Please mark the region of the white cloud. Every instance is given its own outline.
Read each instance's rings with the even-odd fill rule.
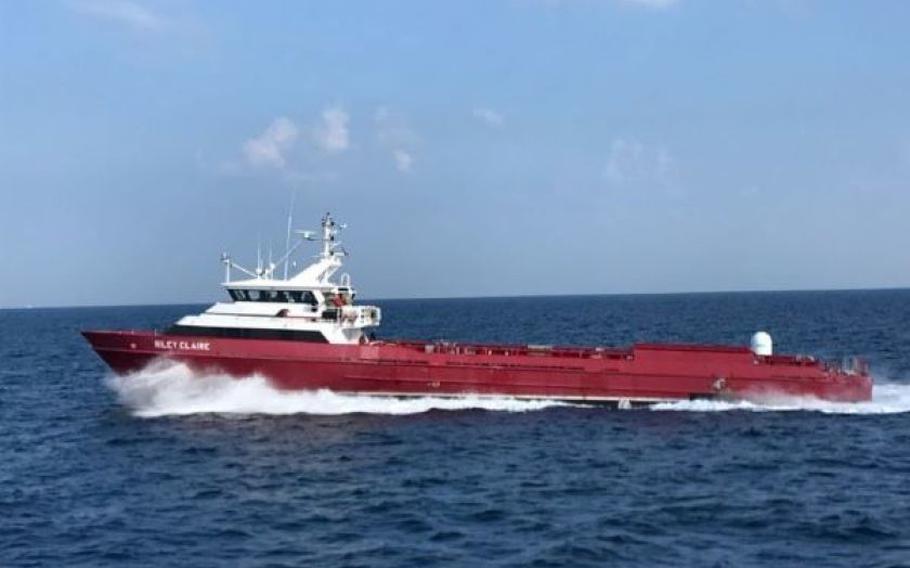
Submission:
[[[344,151],[348,149],[350,145],[349,134],[349,115],[340,107],[335,106],[325,109],[322,114],[322,124],[316,128],[315,135],[315,140],[318,146],[326,152],[335,153]]]
[[[413,163],[413,157],[409,152],[399,149],[393,150],[393,155],[397,170],[403,173],[407,173],[411,171]]]
[[[629,140],[621,138],[616,138],[612,141],[607,163],[604,170],[604,176],[608,182],[617,185],[646,182],[668,183],[674,164],[674,159],[668,150],[661,146],[654,147],[648,146],[636,140]]]
[[[269,167],[282,170],[286,176],[297,175],[288,164],[289,154],[301,135],[301,130],[289,117],[282,116],[273,120],[269,126],[260,134],[243,143],[242,150],[247,165],[257,167]],[[339,107],[329,107],[322,112],[319,124],[312,129],[313,141],[315,146],[327,153],[334,154],[350,148],[349,124],[349,115]],[[229,164],[229,167],[220,168],[227,173],[241,171],[241,164]]]
[[[244,155],[250,164],[256,166],[270,166],[278,168],[284,168],[286,161],[286,153],[293,145],[298,136],[298,128],[288,117],[279,117],[273,121],[263,133],[247,141],[243,147]]]
[[[501,127],[504,123],[504,118],[501,113],[489,108],[482,108],[478,107],[478,108],[473,109],[472,113],[474,117],[491,126],[496,127]]]
[[[666,9],[678,3],[678,0],[621,0],[624,4],[634,5],[652,9]]]
[[[390,151],[397,170],[402,173],[407,173],[411,171],[415,160],[413,149],[418,144],[419,139],[415,132],[409,127],[404,117],[385,107],[379,107],[376,112],[374,118],[378,141],[382,146]]]
[[[77,12],[127,26],[144,31],[157,31],[165,26],[165,20],[142,5],[128,0],[77,0],[69,4]]]

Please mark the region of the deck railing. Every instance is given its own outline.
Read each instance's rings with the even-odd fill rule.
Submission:
[[[585,359],[632,359],[632,351],[628,349],[617,349],[613,348],[537,345],[497,344],[482,344],[460,343],[445,341],[426,342],[414,341],[394,341],[393,343],[429,354],[469,355],[503,356],[531,356],[554,357]]]

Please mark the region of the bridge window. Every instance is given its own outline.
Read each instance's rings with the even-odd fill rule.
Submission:
[[[233,289],[229,289],[228,292],[231,297],[234,301],[249,301],[248,291],[244,290]]]
[[[312,292],[308,291],[290,291],[288,293],[290,297],[289,301],[295,303],[302,303],[311,305],[315,305],[318,303],[315,297]]]
[[[300,303],[316,306],[318,302],[314,294],[310,291],[259,290],[228,289],[229,296],[235,301],[267,302],[280,303]]]

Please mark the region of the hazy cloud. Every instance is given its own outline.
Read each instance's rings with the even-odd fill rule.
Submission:
[[[489,108],[478,107],[473,109],[472,113],[474,117],[491,126],[496,127],[501,127],[504,123],[504,118],[501,113]]]
[[[336,106],[325,109],[322,113],[322,121],[315,131],[315,140],[318,146],[326,152],[335,153],[344,151],[348,149],[350,145],[349,132],[349,115],[340,107]]]
[[[395,149],[393,155],[397,170],[403,173],[407,173],[410,172],[413,164],[413,157],[409,152],[399,149]]]
[[[245,142],[243,149],[245,157],[250,164],[256,166],[270,166],[278,168],[284,168],[286,161],[286,153],[292,146],[298,136],[298,128],[288,117],[279,117],[273,121],[263,133]]]
[[[673,158],[667,149],[662,146],[652,147],[635,140],[629,140],[621,138],[615,138],[612,142],[604,172],[604,176],[610,183],[619,185],[623,184],[641,182],[654,182],[665,183],[669,181],[674,162]]]
[[[663,9],[668,8],[678,3],[678,0],[620,0],[622,3],[639,6],[652,9]]]
[[[408,125],[403,116],[393,112],[386,107],[381,107],[375,112],[374,119],[378,140],[381,146],[390,151],[397,170],[405,174],[412,170],[415,159],[413,149],[418,144],[418,136]]]
[[[128,0],[75,0],[69,4],[76,12],[145,31],[156,31],[165,26],[165,20],[142,5]]]

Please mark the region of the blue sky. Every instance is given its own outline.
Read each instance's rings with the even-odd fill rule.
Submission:
[[[254,264],[257,237],[280,250],[290,195],[296,193],[298,225],[310,229],[329,208],[351,226],[345,237],[353,281],[364,297],[390,297],[896,287],[910,286],[910,33],[910,3],[791,0],[529,0],[458,2],[215,2],[131,0],[0,2],[0,306],[191,302],[220,298],[221,250]]]

